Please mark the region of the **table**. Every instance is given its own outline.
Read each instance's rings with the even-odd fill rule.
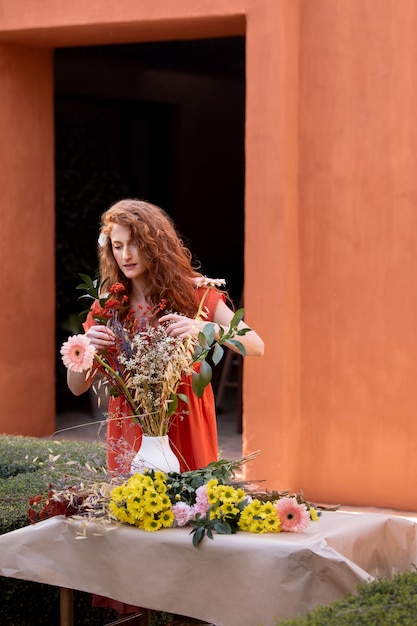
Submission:
[[[86,539],[76,539],[82,523],[65,517],[56,517],[0,536],[0,575],[99,594],[150,609],[191,616],[221,626],[275,626],[275,618],[290,618],[304,613],[320,604],[327,604],[355,591],[357,584],[379,577],[388,578],[399,572],[410,570],[417,561],[417,524],[411,520],[374,513],[326,512],[302,534],[283,533],[259,535],[241,532],[234,535],[215,535],[213,540],[205,538],[198,548],[193,547],[188,527],[148,532],[124,525],[114,525],[106,532],[92,523],[88,523]]]

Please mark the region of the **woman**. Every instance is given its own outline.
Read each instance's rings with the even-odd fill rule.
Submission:
[[[99,242],[100,280],[108,279],[105,285],[106,292],[116,283],[123,283],[127,295],[130,309],[139,321],[145,311],[153,310],[163,300],[167,311],[176,311],[169,314],[155,313],[160,322],[170,322],[166,333],[183,338],[197,335],[209,321],[215,324],[215,339],[219,337],[220,326],[227,332],[234,314],[226,302],[225,294],[215,287],[207,285],[206,279],[192,267],[192,256],[179,237],[171,220],[162,209],[146,202],[127,199],[116,203],[103,214]],[[182,392],[188,396],[188,405],[179,407],[170,427],[169,434],[172,446],[180,459],[181,471],[200,468],[217,459],[217,433],[214,398],[211,387],[207,386],[201,399],[189,391],[190,383],[184,378]],[[109,415],[107,435],[108,451],[108,466],[110,470],[125,471],[126,459],[132,460],[128,453],[139,450],[141,439],[141,430],[139,425],[133,422],[128,406],[121,397],[111,397],[109,401]],[[95,324],[91,311],[84,326],[87,336],[98,353],[114,346],[115,335],[109,326]],[[262,356],[264,348],[263,342],[254,330],[238,337],[248,356]],[[91,386],[92,376],[86,379],[85,374],[68,370],[68,386],[75,395],[80,395]],[[195,320],[202,298],[206,318]],[[247,328],[242,320],[237,328]],[[231,349],[237,351],[236,347],[230,344]]]

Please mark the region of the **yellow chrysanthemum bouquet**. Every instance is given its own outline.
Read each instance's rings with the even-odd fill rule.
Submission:
[[[109,506],[110,512],[116,519],[148,531],[154,531],[172,526],[175,520],[170,500],[167,494],[166,477],[162,472],[153,472],[148,474],[135,474],[125,483],[112,489]]]
[[[240,530],[253,533],[280,532],[301,532],[308,527],[310,520],[317,519],[315,509],[306,503],[300,495],[289,496],[288,492],[275,492],[274,497],[270,499],[255,498],[238,483],[231,484],[227,479],[231,470],[230,462],[220,461],[202,469],[182,474],[156,472],[151,470],[144,474],[135,474],[122,484],[112,488],[109,510],[113,517],[120,521],[148,531],[153,531],[174,526],[190,526],[193,537],[193,544],[196,548],[204,537],[213,538],[213,533],[224,534],[231,534]]]
[[[151,531],[188,526],[196,548],[206,536],[212,540],[215,534],[232,534],[239,531],[254,533],[304,532],[312,521],[317,521],[320,515],[315,506],[306,502],[302,493],[292,495],[287,491],[260,492],[255,490],[254,485],[240,482],[236,479],[236,472],[258,453],[254,453],[238,461],[220,460],[198,470],[180,473],[149,470],[144,473],[135,473],[127,479],[120,475],[99,479],[100,472],[95,468],[86,465],[78,483],[69,487],[55,488],[51,485],[46,497],[39,495],[31,498],[29,516],[31,523],[57,515],[73,516],[83,523],[78,534],[85,538],[88,523],[92,522],[107,527],[116,523],[128,524],[145,531]],[[49,460],[53,467],[59,460],[59,455]],[[67,485],[69,476],[66,471],[61,481]],[[65,460],[65,467],[72,462]]]

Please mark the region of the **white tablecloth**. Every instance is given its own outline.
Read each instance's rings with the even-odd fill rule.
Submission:
[[[395,573],[410,570],[417,561],[417,523],[402,518],[377,514],[356,514],[340,512],[324,512],[318,523],[313,521],[303,534],[284,533],[259,535],[240,532],[234,535],[215,535],[213,540],[205,538],[197,549],[192,546],[189,527],[147,532],[128,526],[117,526],[112,530],[103,532],[92,524],[88,524],[87,539],[76,539],[79,522],[59,516],[0,536],[0,574],[103,595],[146,608],[195,617],[220,626],[275,626],[275,617],[284,618],[294,617],[322,604],[327,604],[355,590],[357,584],[378,577],[391,578]]]

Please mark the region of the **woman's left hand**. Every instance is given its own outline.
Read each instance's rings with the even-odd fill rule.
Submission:
[[[192,336],[197,337],[198,335],[203,329],[207,322],[201,321],[174,313],[170,313],[159,318],[159,322],[163,323],[168,322],[166,329],[167,334],[170,336],[178,336],[182,338],[186,338]]]
[[[208,321],[192,319],[176,313],[173,313],[162,316],[159,320],[161,322],[169,322],[167,329],[167,334],[173,336],[178,336],[182,338],[193,337],[197,337],[199,332],[202,332]],[[226,304],[223,300],[220,300],[216,307],[213,323],[215,328],[215,339],[217,342],[221,328],[225,334],[229,331],[230,324],[233,318],[234,313]],[[251,330],[245,334],[237,337],[240,344],[244,346],[247,356],[262,356],[264,352],[264,345],[263,341],[255,331]],[[234,343],[225,342],[225,345],[236,353],[240,353],[240,349]],[[238,326],[239,329],[248,328],[243,319]]]

